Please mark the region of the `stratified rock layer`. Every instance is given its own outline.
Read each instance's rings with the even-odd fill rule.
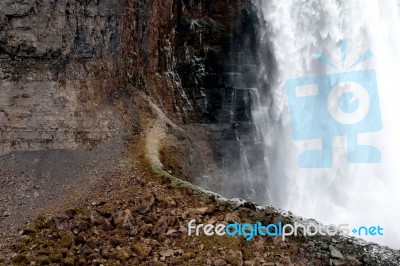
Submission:
[[[0,3],[0,155],[16,150],[29,151],[52,149],[70,149],[91,148],[117,135],[122,135],[128,139],[140,131],[139,112],[133,95],[138,91],[143,91],[157,103],[168,116],[178,124],[186,124],[191,134],[192,142],[197,143],[203,154],[208,154],[203,163],[209,165],[201,171],[195,171],[185,178],[213,186],[221,192],[232,191],[218,189],[220,176],[244,175],[237,171],[243,152],[247,151],[250,165],[258,165],[260,150],[255,148],[254,127],[251,116],[252,102],[251,86],[255,83],[258,58],[256,51],[257,20],[251,1],[149,1],[127,0],[118,2],[105,0],[97,1],[54,0],[28,1],[7,0]],[[214,181],[209,183],[202,176],[211,175]],[[248,192],[238,196],[248,196]]]
[[[103,91],[107,89],[115,90],[120,86],[121,74],[117,59],[121,57],[121,41],[123,6],[113,1],[50,1],[7,1],[0,2],[0,154],[13,150],[33,150],[90,147],[112,136],[119,127],[119,122],[113,118],[113,107],[105,104]]]

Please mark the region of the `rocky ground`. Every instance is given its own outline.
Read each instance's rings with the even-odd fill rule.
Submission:
[[[58,206],[53,205],[53,212],[44,212],[19,230],[15,242],[3,243],[0,265],[214,265],[218,266],[227,265],[400,265],[400,254],[387,249],[389,255],[385,257],[374,252],[377,246],[370,244],[356,244],[340,238],[312,238],[296,237],[284,242],[278,237],[256,237],[251,241],[246,241],[243,237],[187,236],[187,223],[194,218],[197,223],[228,223],[233,221],[275,223],[279,221],[290,222],[290,218],[284,217],[272,208],[258,208],[252,203],[241,203],[223,200],[214,194],[207,193],[187,183],[175,180],[170,175],[160,172],[150,171],[144,159],[141,146],[135,145],[129,151],[119,158],[115,168],[111,169],[82,193],[69,194]]]
[[[111,168],[117,165],[116,160],[120,155],[123,142],[120,138],[116,138],[91,151],[79,150],[57,150],[16,152],[0,157],[0,245],[12,242],[15,238],[18,228],[28,221],[34,218],[41,212],[52,213],[57,210],[74,195],[81,194],[88,194]]]

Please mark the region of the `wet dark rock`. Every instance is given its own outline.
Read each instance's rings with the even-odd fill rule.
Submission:
[[[245,202],[243,205],[244,207],[252,210],[256,210],[256,205],[254,203],[250,202]]]

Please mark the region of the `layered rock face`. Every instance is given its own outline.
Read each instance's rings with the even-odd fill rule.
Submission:
[[[112,116],[112,107],[103,104],[103,91],[108,88],[118,88],[121,75],[117,59],[121,56],[122,6],[112,1],[16,1],[9,0],[0,2],[0,155],[12,150],[69,149],[91,146],[112,136],[119,126],[117,121]]]
[[[26,1],[7,0],[0,2],[0,155],[15,150],[29,151],[34,150],[91,148],[117,135],[122,135],[127,138],[138,133],[141,128],[136,94],[141,91],[156,103],[173,121],[187,130],[190,140],[203,155],[202,167],[197,167],[188,178],[217,188],[221,181],[218,177],[244,173],[236,173],[243,149],[253,150],[255,140],[251,114],[253,96],[251,90],[257,59],[255,52],[257,23],[250,1],[163,1],[127,0],[118,2],[103,0],[93,1],[57,0]],[[250,162],[260,154],[249,154]],[[210,180],[205,180],[201,175],[213,175]],[[189,158],[188,165],[197,164],[194,160]],[[196,171],[200,168],[207,168],[213,171]]]

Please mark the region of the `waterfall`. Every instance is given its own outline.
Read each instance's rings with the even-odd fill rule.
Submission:
[[[372,1],[300,0],[287,1],[275,0],[253,0],[259,11],[260,18],[264,21],[260,34],[261,50],[264,46],[271,45],[275,60],[275,70],[270,91],[271,100],[268,104],[260,102],[253,112],[258,134],[262,134],[265,147],[265,162],[267,166],[268,175],[263,203],[291,211],[298,215],[309,218],[314,218],[326,224],[350,224],[350,228],[354,227],[379,225],[384,228],[384,236],[363,236],[364,239],[400,249],[400,230],[397,224],[400,219],[400,164],[397,152],[400,142],[400,121],[397,116],[400,112],[400,76],[397,72],[400,68],[400,4],[398,0]],[[331,168],[300,168],[298,162],[299,155],[304,151],[318,147],[320,140],[297,141],[293,140],[291,118],[289,114],[288,97],[286,83],[289,79],[370,69],[375,69],[382,122],[382,129],[377,131],[357,134],[358,142],[375,146],[381,153],[381,163],[347,163],[347,136],[336,136],[332,138],[333,164]],[[349,66],[357,60],[368,48],[374,55],[350,70]],[[271,68],[271,61],[265,60],[260,70],[260,77],[265,76],[265,69]],[[338,46],[341,40],[347,40],[346,52]],[[325,64],[316,58],[317,53],[323,53],[325,57]],[[265,95],[265,89],[260,82],[258,89],[259,95]],[[317,104],[303,107],[318,112]],[[339,66],[336,70],[333,65]]]

